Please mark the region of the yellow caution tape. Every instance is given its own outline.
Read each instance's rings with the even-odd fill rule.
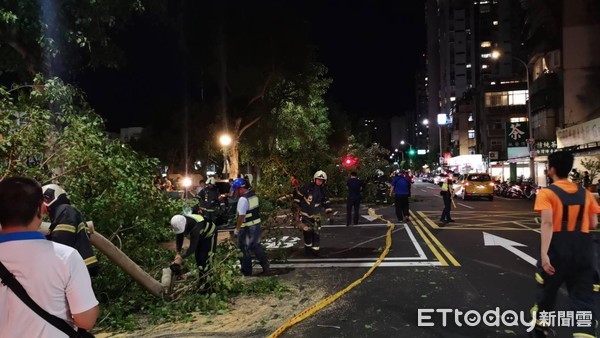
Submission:
[[[381,220],[387,223],[388,227],[386,238],[386,247],[376,262],[361,278],[352,283],[342,290],[337,293],[330,296],[313,306],[305,310],[286,322],[268,337],[270,338],[274,338],[278,337],[287,329],[317,312],[333,302],[345,294],[358,285],[371,275],[374,270],[380,265],[389,252],[392,242],[392,232],[395,226],[393,223],[384,219],[379,215],[375,214],[374,209],[370,208],[368,211],[370,216]]]

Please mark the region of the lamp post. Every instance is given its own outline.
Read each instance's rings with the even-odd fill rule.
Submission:
[[[523,60],[517,57],[510,55],[510,57],[517,61],[522,65],[523,65],[526,71],[527,97],[527,114],[529,134],[529,140],[527,140],[529,152],[529,165],[531,180],[533,184],[536,184],[536,177],[534,156],[533,151],[534,139],[532,121],[531,115],[530,94],[529,69],[527,63]],[[498,51],[492,51],[491,55],[493,59],[498,59],[503,55]]]
[[[408,144],[409,146],[409,166],[413,167],[412,166],[412,160],[411,156],[410,156],[413,145],[408,142],[406,142],[403,140],[402,139],[400,143],[401,145]],[[402,158],[404,162],[404,153],[402,150]]]
[[[443,154],[442,141],[442,126],[446,124],[447,122],[447,115],[442,113],[437,115],[437,121],[439,133],[439,143],[440,155],[440,159],[445,156]]]

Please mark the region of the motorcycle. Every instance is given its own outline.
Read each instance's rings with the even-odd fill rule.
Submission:
[[[540,187],[533,185],[529,185],[525,187],[524,192],[524,196],[529,200],[535,200],[536,197],[538,193],[541,189]]]

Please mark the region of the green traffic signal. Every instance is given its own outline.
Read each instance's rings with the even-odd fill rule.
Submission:
[[[408,155],[412,157],[412,155],[413,157],[416,153],[415,149],[411,149],[408,151]]]

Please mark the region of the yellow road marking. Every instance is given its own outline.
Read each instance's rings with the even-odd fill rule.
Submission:
[[[439,226],[432,221],[431,219],[422,212],[420,211],[416,212],[434,229],[439,229]]]
[[[453,265],[458,267],[461,266],[458,262],[439,240],[424,226],[420,219],[419,219],[413,215],[413,219],[421,226],[423,231],[427,233],[432,240]],[[429,225],[434,226],[437,228],[439,228],[425,215],[420,211],[418,212]]]
[[[421,229],[423,227],[419,225],[415,225],[415,228],[419,234],[423,239],[426,243],[430,249],[443,266],[448,266],[448,264],[444,258],[438,251],[433,244],[425,235]],[[416,222],[420,223],[419,221]]]

